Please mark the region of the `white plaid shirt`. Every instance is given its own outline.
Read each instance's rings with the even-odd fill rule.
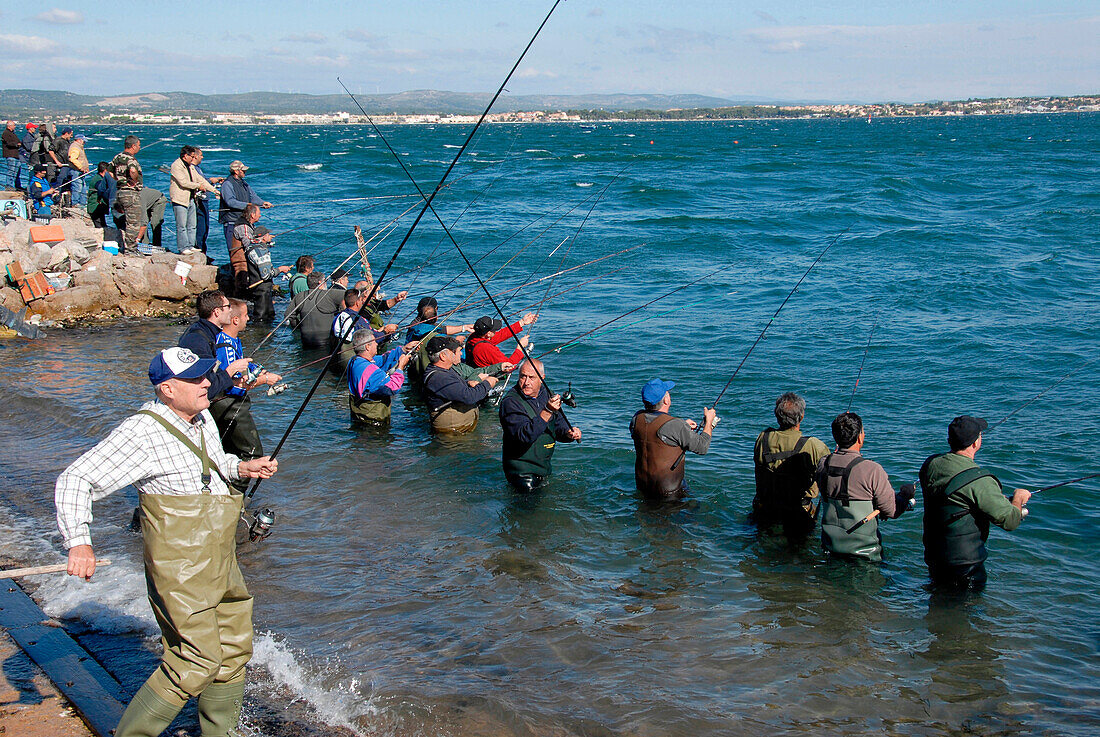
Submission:
[[[91,503],[131,484],[141,493],[168,495],[203,494],[201,459],[158,422],[147,415],[135,414],[125,420],[102,441],[75,461],[58,477],[55,488],[55,502],[58,526],[67,548],[91,543],[89,524],[92,519]],[[237,480],[239,458],[223,451],[215,423],[206,409],[188,424],[160,401],[151,401],[142,406],[141,410],[150,410],[165,418],[201,448],[201,437],[205,436],[206,450],[211,462],[228,480]],[[230,490],[212,468],[209,494],[227,495]]]

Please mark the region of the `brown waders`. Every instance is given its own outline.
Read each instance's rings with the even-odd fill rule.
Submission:
[[[464,410],[451,407],[444,409],[431,417],[432,428],[437,432],[455,434],[467,433],[475,429],[479,416],[479,408],[475,406],[461,405],[469,408]]]
[[[252,598],[247,590],[236,559],[235,533],[242,508],[243,495],[186,494],[180,495],[140,494],[145,570],[149,601],[162,633],[163,656],[160,665],[131,700],[115,732],[115,737],[158,737],[191,697],[197,697],[203,737],[231,737],[236,734],[245,681],[245,666],[252,656]],[[203,446],[201,454],[205,475],[210,466]]]

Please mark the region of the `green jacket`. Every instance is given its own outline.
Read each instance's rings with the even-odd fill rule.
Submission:
[[[954,452],[930,457],[921,468],[920,479],[925,504],[924,521],[925,560],[930,566],[965,565],[981,562],[986,558],[985,544],[991,522],[1008,531],[1016,529],[1023,520],[1022,512],[1004,496],[999,480],[989,474],[965,484],[945,497],[943,493],[951,479],[961,473],[979,467],[972,459]]]

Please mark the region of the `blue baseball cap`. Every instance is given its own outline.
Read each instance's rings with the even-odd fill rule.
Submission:
[[[652,379],[643,386],[642,393],[642,398],[644,402],[650,405],[655,405],[659,404],[667,392],[675,387],[675,383],[670,381],[663,381],[659,379]]]
[[[204,376],[216,366],[218,362],[214,359],[201,359],[193,352],[185,348],[175,347],[163,350],[154,357],[149,368],[149,378],[154,387],[172,378],[189,379],[200,378]]]

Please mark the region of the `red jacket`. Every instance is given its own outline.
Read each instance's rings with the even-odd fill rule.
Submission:
[[[517,346],[511,356],[506,356],[496,345],[522,332],[523,327],[519,321],[496,332],[492,338],[478,337],[470,337],[466,343],[466,355],[467,363],[476,367],[486,367],[503,362],[518,363],[523,357],[523,350]]]

